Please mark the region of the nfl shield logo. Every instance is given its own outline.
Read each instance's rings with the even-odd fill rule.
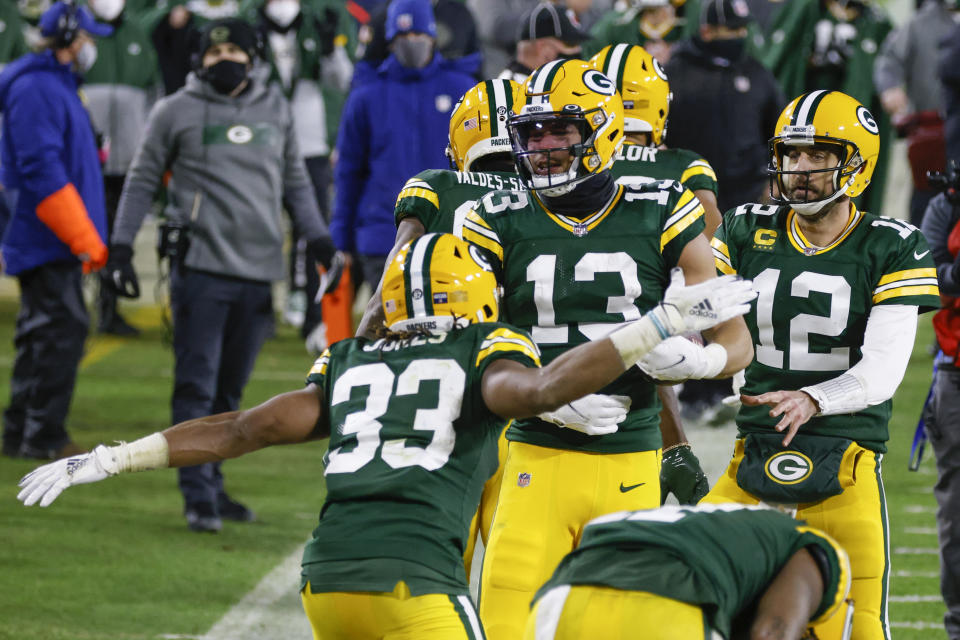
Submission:
[[[524,472],[518,473],[517,486],[522,488],[530,485],[531,479],[531,474]]]
[[[578,237],[582,237],[586,235],[588,231],[587,225],[583,224],[575,224],[573,230],[574,235]]]

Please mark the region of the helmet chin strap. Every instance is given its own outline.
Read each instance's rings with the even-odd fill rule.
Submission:
[[[840,197],[844,195],[849,185],[846,185],[841,189],[836,190],[832,195],[827,198],[819,200],[813,202],[790,204],[790,207],[799,214],[811,222],[815,222],[826,216],[829,211],[829,206]]]

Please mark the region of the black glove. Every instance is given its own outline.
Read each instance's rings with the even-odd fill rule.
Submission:
[[[130,245],[114,245],[109,248],[108,261],[100,273],[102,282],[117,292],[118,295],[129,298],[137,298],[141,295],[138,279],[132,264],[133,251]]]
[[[339,15],[337,11],[329,7],[324,9],[323,18],[316,20],[316,27],[318,36],[320,53],[324,57],[328,56],[333,53],[339,19]]]
[[[308,242],[307,248],[310,255],[316,263],[323,267],[324,271],[322,275],[316,298],[318,300],[335,289],[339,283],[346,261],[344,254],[336,250],[329,237],[324,236]]]
[[[709,482],[702,470],[699,461],[688,443],[684,443],[671,448],[663,454],[660,476],[661,490],[661,504],[664,503],[669,493],[673,493],[680,504],[695,505],[709,492]]]

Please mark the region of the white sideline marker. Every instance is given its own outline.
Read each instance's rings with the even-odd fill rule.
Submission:
[[[915,594],[911,595],[891,596],[888,598],[889,602],[917,603],[924,602],[943,602],[942,597],[938,595],[918,595]]]
[[[943,624],[939,622],[915,621],[901,621],[899,622],[891,622],[889,626],[897,628],[903,628],[919,630],[930,629],[944,629]]]
[[[939,555],[939,549],[935,548],[920,548],[898,547],[894,549],[894,553],[898,555]]]
[[[928,578],[932,579],[940,577],[938,572],[929,571],[927,572],[922,572],[906,570],[898,570],[894,572],[894,577],[913,578]]]
[[[934,527],[906,527],[902,530],[907,534],[926,535],[937,535],[937,529]]]
[[[903,508],[905,513],[916,514],[935,514],[937,510],[936,506],[913,505],[908,505]]]

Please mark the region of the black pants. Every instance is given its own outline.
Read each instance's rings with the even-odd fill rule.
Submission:
[[[3,446],[6,451],[19,451],[36,456],[45,454],[49,457],[70,440],[65,425],[88,330],[89,320],[81,289],[82,267],[78,261],[53,262],[19,274],[20,304],[14,339],[16,353],[11,380],[10,403],[4,413]]]
[[[307,242],[295,227],[292,232],[291,253],[289,263],[289,290],[305,290],[307,301],[305,320],[301,330],[302,337],[306,338],[322,320],[321,305],[314,302],[319,285],[319,278],[314,264],[307,254]],[[324,156],[305,157],[306,167],[312,183],[321,214],[328,223],[330,218],[329,202],[332,179],[332,171],[328,157]]]
[[[172,410],[173,423],[237,409],[257,356],[266,338],[273,330],[271,283],[242,280],[181,268],[173,268],[171,276],[171,293],[174,327],[174,345],[175,365]],[[217,497],[223,494],[223,482],[219,462],[179,468],[179,486],[188,509],[201,503],[216,505]]]
[[[104,176],[103,180],[104,184],[105,200],[108,228],[108,239],[112,234],[114,224],[124,181],[124,176]],[[98,297],[98,326],[101,331],[109,327],[117,311],[117,294],[115,290],[101,282]]]

